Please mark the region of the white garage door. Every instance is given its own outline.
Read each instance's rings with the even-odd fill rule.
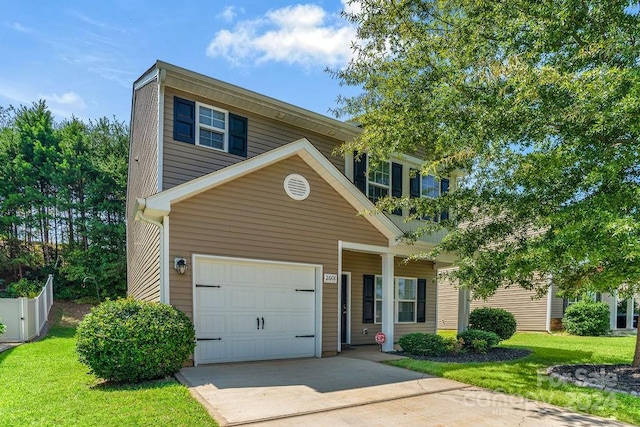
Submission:
[[[194,314],[197,342],[195,355],[197,364],[304,357],[315,356],[315,297],[315,267],[273,263],[205,258],[195,258]]]

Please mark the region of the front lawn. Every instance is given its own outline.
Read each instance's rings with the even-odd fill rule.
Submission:
[[[406,359],[390,362],[393,365],[443,377],[478,386],[605,417],[614,418],[628,423],[640,424],[640,399],[624,394],[603,392],[562,383],[546,376],[544,372],[548,366],[562,364],[630,364],[634,350],[635,336],[621,337],[580,337],[564,335],[551,335],[543,333],[518,333],[500,346],[516,348],[527,348],[533,351],[531,355],[515,361],[487,363],[444,363]]]
[[[189,393],[187,388],[172,379],[168,379],[135,385],[106,385],[94,376],[87,374],[87,367],[79,363],[75,349],[75,328],[55,326],[51,329],[45,339],[11,349],[0,354],[0,425],[15,426],[164,426],[217,426],[206,411]]]

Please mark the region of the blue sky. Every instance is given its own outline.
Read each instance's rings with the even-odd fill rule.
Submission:
[[[115,116],[120,121],[130,122],[131,84],[158,59],[264,94],[325,115],[335,106],[337,96],[355,94],[354,88],[343,87],[323,70],[327,67],[340,68],[347,63],[351,54],[350,46],[356,30],[338,15],[346,5],[340,0],[311,0],[299,3],[288,1],[164,1],[117,0],[100,2],[72,0],[61,2],[23,0],[3,3],[0,21],[0,107],[26,105],[44,98],[58,121],[74,115],[84,120]]]

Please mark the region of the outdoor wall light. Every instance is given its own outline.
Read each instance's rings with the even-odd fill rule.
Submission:
[[[186,260],[183,258],[175,258],[174,261],[174,267],[178,274],[183,275],[187,272],[188,268]]]

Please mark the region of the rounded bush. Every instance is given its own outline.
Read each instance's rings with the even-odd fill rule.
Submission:
[[[419,356],[439,356],[445,354],[450,346],[443,337],[435,334],[421,333],[417,332],[408,334],[401,337],[398,342],[403,351],[409,354]]]
[[[462,341],[462,351],[469,351],[477,353],[485,353],[490,349],[498,345],[501,340],[500,336],[493,332],[474,329],[468,329],[457,335],[457,338]]]
[[[598,336],[607,334],[610,329],[610,317],[609,304],[602,302],[595,302],[586,300],[580,301],[569,306],[566,310],[562,321],[565,328],[570,334],[584,336]]]
[[[94,308],[82,321],[78,326],[76,347],[80,361],[88,366],[93,374],[107,380],[123,382],[137,382],[164,377],[178,371],[195,349],[195,333],[193,324],[184,313],[169,305],[128,299],[121,299],[114,301],[107,301]]]
[[[516,333],[517,323],[513,314],[501,308],[476,308],[469,314],[469,328],[496,333],[502,340],[507,340]]]

